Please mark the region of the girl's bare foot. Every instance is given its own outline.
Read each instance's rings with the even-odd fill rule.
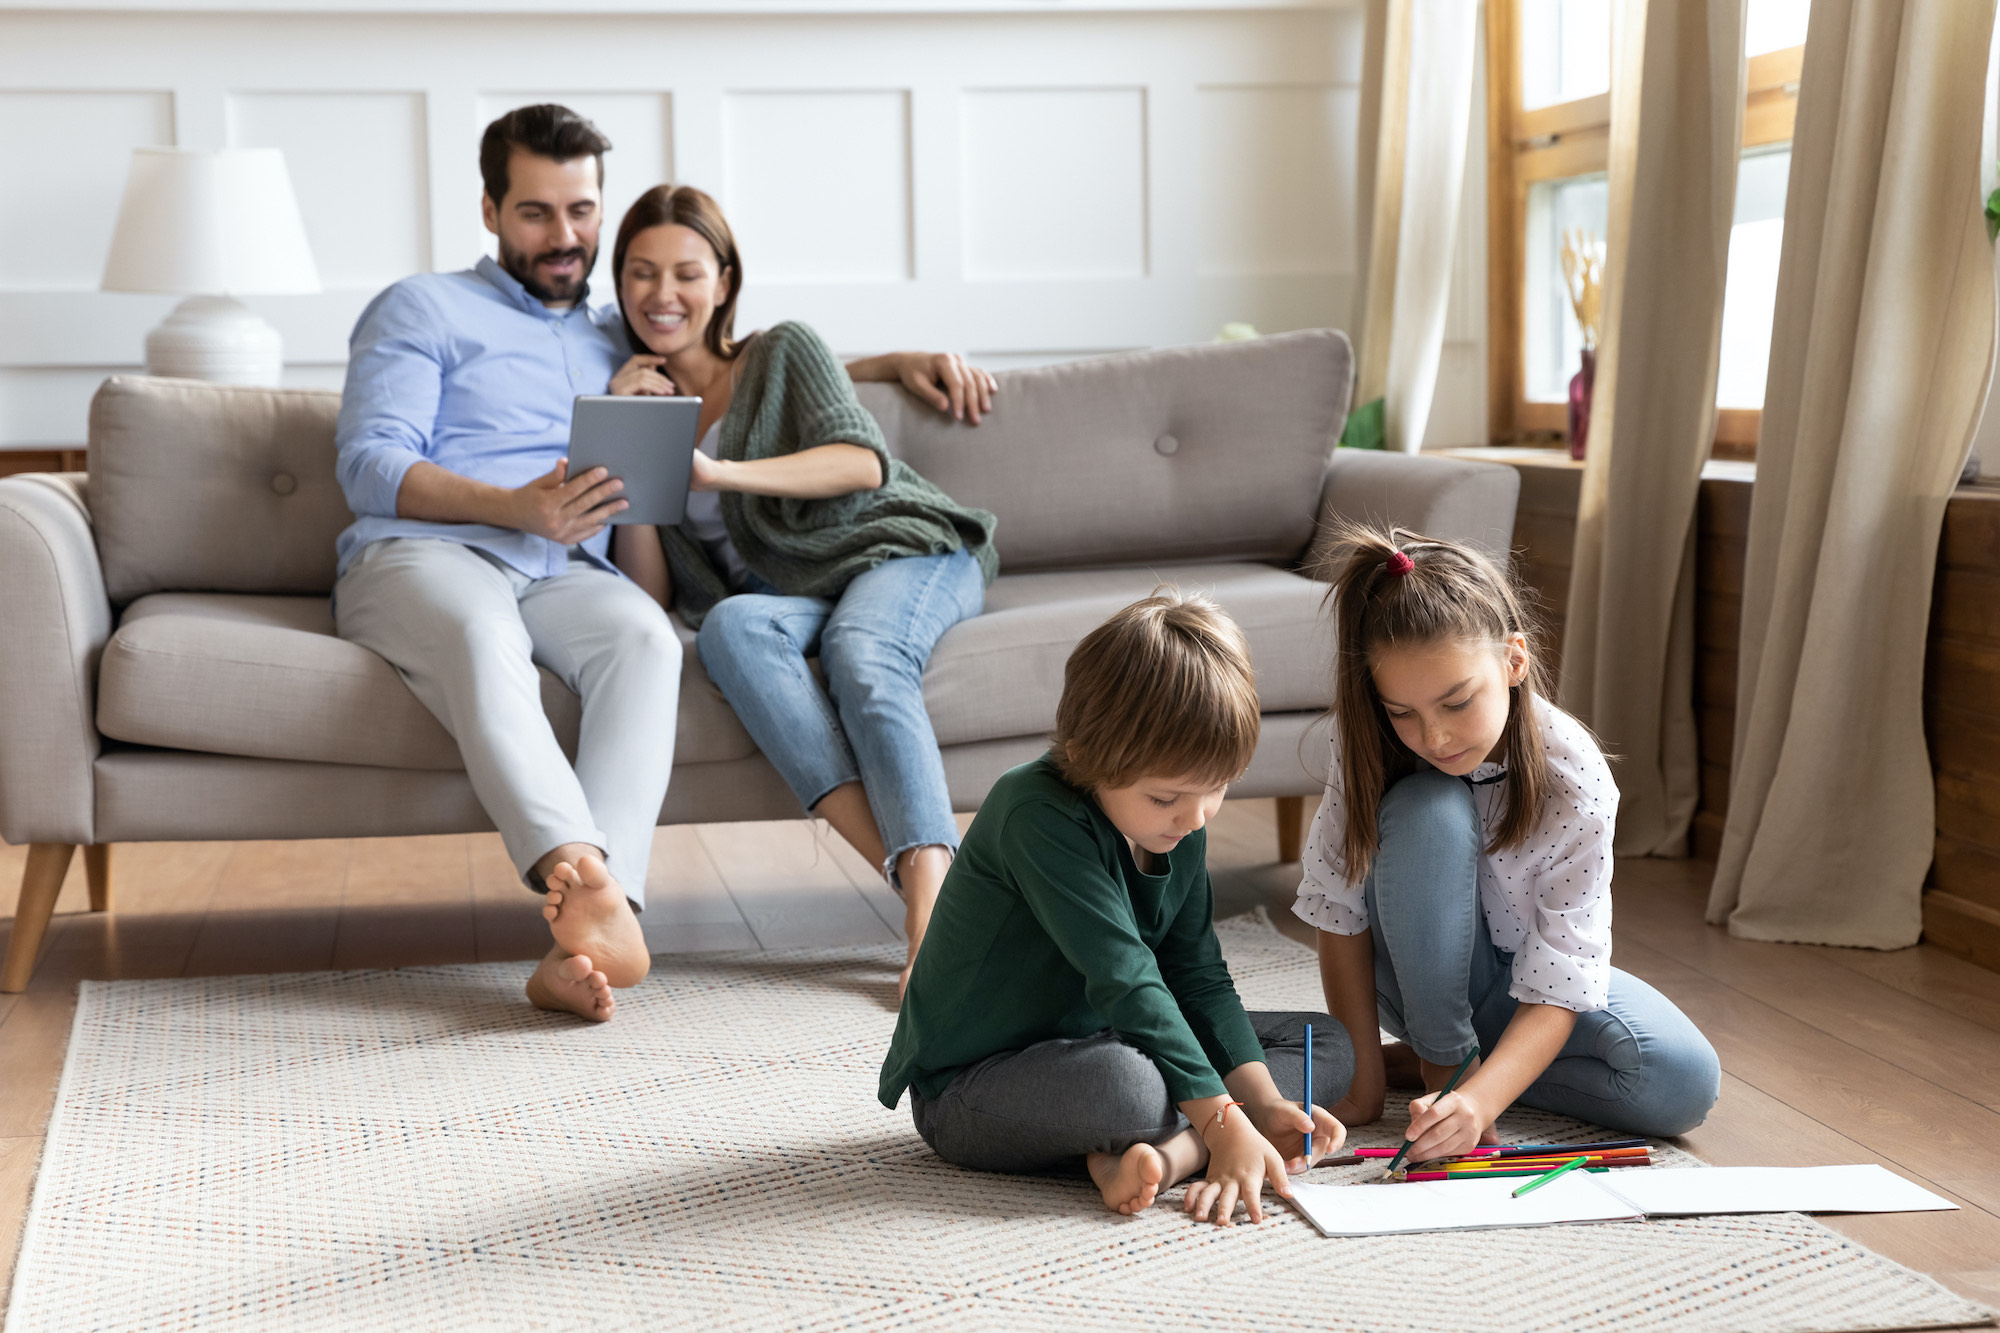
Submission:
[[[611,877],[602,859],[585,853],[572,862],[558,862],[546,879],[548,892],[543,914],[557,943],[565,953],[591,958],[613,987],[629,987],[646,977],[651,965],[643,934],[622,887]]]
[[[532,1004],[541,1009],[573,1013],[595,1022],[606,1021],[614,1014],[616,1001],[604,972],[596,968],[588,956],[568,955],[558,946],[545,957],[527,983],[526,992]]]
[[[1089,1154],[1086,1166],[1109,1208],[1124,1215],[1132,1215],[1152,1206],[1165,1175],[1166,1163],[1160,1152],[1150,1144],[1140,1143],[1131,1146],[1120,1156],[1104,1153]]]
[[[1400,1041],[1382,1043],[1382,1049],[1387,1086],[1398,1089],[1413,1091],[1426,1088],[1421,1062],[1412,1048]]]

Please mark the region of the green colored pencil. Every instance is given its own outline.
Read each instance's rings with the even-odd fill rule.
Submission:
[[[1527,1183],[1513,1191],[1511,1197],[1517,1198],[1542,1186],[1562,1175],[1585,1164],[1590,1160],[1587,1156],[1578,1156],[1565,1164]]]

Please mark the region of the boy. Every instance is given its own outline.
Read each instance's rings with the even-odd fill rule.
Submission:
[[[1207,1168],[1186,1194],[1185,1212],[1229,1226],[1239,1197],[1257,1222],[1263,1180],[1287,1196],[1286,1174],[1340,1144],[1346,1131],[1324,1108],[1344,1098],[1354,1064],[1346,1032],[1324,1014],[1244,1013],[1213,932],[1203,826],[1256,749],[1260,711],[1241,630],[1209,600],[1165,590],[1123,609],[1082,641],[1068,661],[1051,752],[1002,776],[974,821],[946,880],[914,969],[879,1085],[880,1100],[892,1109],[908,1087],[917,1132],[944,1159],[991,1171],[1046,1172],[1084,1166],[1112,1210],[1131,1215],[1151,1205],[1158,1191]],[[1314,1120],[1300,1108],[1305,1023],[1316,1024]],[[1272,1145],[1299,1139],[1289,1164]]]

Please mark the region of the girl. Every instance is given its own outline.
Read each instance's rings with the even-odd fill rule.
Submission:
[[[972,823],[902,1009],[877,1092],[891,1109],[907,1087],[917,1132],[943,1159],[974,1169],[1026,1173],[1086,1169],[1110,1209],[1129,1215],[1152,1205],[1158,1191],[1205,1169],[1183,1200],[1188,1214],[1229,1226],[1238,1198],[1257,1222],[1263,1182],[1288,1195],[1286,1172],[1339,1145],[1346,1131],[1324,1108],[1347,1092],[1353,1056],[1346,1035],[1323,1014],[1244,1011],[1214,936],[1203,827],[1255,750],[1261,715],[1242,631],[1210,601],[1164,592],[1127,607],[1085,638],[1068,660],[1051,752],[1000,777]],[[1302,1110],[1305,1025],[1314,1024],[1314,1117]]]
[[[803,324],[785,323],[740,342],[732,334],[743,265],[730,229],[714,199],[694,188],[658,186],[641,196],[621,222],[612,257],[618,300],[636,355],[612,382],[614,393],[687,393],[703,399],[687,519],[676,529],[629,525],[616,530],[615,560],[633,579],[698,629],[698,650],[709,675],[805,809],[827,821],[904,895],[909,958],[914,959],[959,835],[921,688],[922,673],[939,636],[978,611],[997,568],[992,514],[959,505],[887,452],[878,424],[855,399],[849,378],[901,378],[936,403],[946,402],[974,420],[990,402],[992,380],[949,357],[877,358],[844,371],[818,336]],[[822,686],[807,663],[816,654],[826,679]]]
[[[1295,913],[1316,928],[1327,1004],[1356,1040],[1354,1087],[1334,1113],[1350,1124],[1379,1119],[1390,1073],[1432,1090],[1411,1103],[1412,1160],[1447,1156],[1493,1140],[1494,1119],[1514,1101],[1637,1135],[1678,1135],[1701,1123],[1719,1092],[1719,1065],[1712,1047],[1668,999],[1642,981],[1610,966],[1612,837],[1618,790],[1590,732],[1547,700],[1519,602],[1502,574],[1476,551],[1398,530],[1345,528],[1329,561],[1338,636],[1331,775],[1310,836]],[[1475,1048],[1485,1055],[1447,1097],[1434,1094]],[[1378,1023],[1408,1045],[1369,1041]]]

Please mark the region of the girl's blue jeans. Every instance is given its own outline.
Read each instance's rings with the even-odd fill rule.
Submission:
[[[1382,1025],[1432,1064],[1455,1065],[1475,1048],[1491,1053],[1520,1004],[1508,994],[1514,956],[1492,944],[1480,902],[1477,876],[1483,836],[1470,787],[1458,778],[1432,771],[1404,777],[1384,796],[1379,816],[1379,850],[1364,889],[1373,938],[1379,1015]],[[1671,1001],[1644,981],[1613,968],[1606,1009],[1580,1014],[1570,1037],[1548,1069],[1518,1099],[1521,1104],[1634,1134],[1670,1137],[1701,1124],[1719,1094],[1720,1063],[1711,1045]]]
[[[842,784],[862,781],[887,853],[886,871],[894,882],[895,859],[906,849],[934,844],[956,850],[959,840],[939,749],[922,697],[922,674],[937,640],[952,626],[982,610],[983,573],[972,555],[963,551],[944,555],[893,558],[852,580],[837,600],[779,595],[773,590],[727,596],[708,613],[696,642],[704,667],[753,738],[807,811]],[[817,653],[826,684],[815,678],[807,659]]]

